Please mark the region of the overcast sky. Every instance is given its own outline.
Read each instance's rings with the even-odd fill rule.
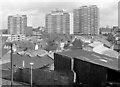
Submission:
[[[28,17],[28,25],[31,26],[36,27],[40,26],[44,26],[45,24],[45,14],[50,12],[51,10],[55,10],[55,8],[59,8],[64,9],[69,12],[72,13],[75,8],[85,5],[97,5],[99,7],[100,19],[100,27],[110,26],[110,27],[115,25],[115,27],[118,23],[118,1],[120,0],[42,0],[44,1],[40,0],[3,0],[0,6],[0,19],[2,19],[0,24],[0,29],[7,29],[7,21],[8,21],[7,19],[9,15],[22,14],[26,14]]]

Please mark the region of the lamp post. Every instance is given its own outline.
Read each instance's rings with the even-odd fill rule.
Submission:
[[[12,47],[13,49],[13,43],[12,42],[8,42],[7,44],[6,42],[6,46],[9,46],[8,48],[8,50],[10,46],[11,53],[10,54],[11,67],[11,87],[13,86],[13,62],[12,57],[13,51]]]
[[[32,70],[34,63],[32,62],[30,63],[31,67],[31,87],[32,87],[32,82],[33,84],[32,79],[33,79],[32,74],[33,76]]]

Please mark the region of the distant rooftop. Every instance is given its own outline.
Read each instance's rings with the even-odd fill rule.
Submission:
[[[56,9],[52,11],[50,11],[52,12],[48,14],[50,15],[62,15],[66,13],[70,14],[67,12],[65,11],[67,10],[56,8],[58,9]]]
[[[79,9],[82,8],[86,8],[93,7],[97,7],[97,5],[86,5],[79,7]]]
[[[55,13],[62,13],[66,11],[63,9],[56,8],[56,10],[50,12]]]
[[[24,17],[22,16],[27,17],[26,15],[25,15],[18,14],[14,15],[10,15],[9,17]]]

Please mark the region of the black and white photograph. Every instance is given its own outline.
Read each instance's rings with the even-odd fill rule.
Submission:
[[[0,0],[0,87],[120,87],[120,0]]]

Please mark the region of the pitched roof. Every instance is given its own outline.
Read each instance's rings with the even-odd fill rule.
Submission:
[[[71,43],[73,44],[73,48],[82,48],[82,41],[80,39],[76,39]]]
[[[95,37],[94,39],[101,42],[107,46],[110,47],[112,46],[112,44],[104,38],[99,37]]]
[[[94,48],[93,49],[94,52],[105,55],[110,57],[117,58],[118,58],[118,52],[115,51],[102,45],[98,45],[100,46],[97,46]]]
[[[87,45],[94,47],[101,45],[103,45],[103,43],[96,41]]]
[[[51,51],[51,50],[55,50],[59,47],[58,46],[57,44],[52,44],[54,45],[48,45],[46,48],[46,50]]]
[[[26,54],[33,57],[38,55],[39,56],[44,55],[42,54],[46,54],[46,51],[44,50],[29,50],[24,53]]]
[[[76,58],[80,60],[86,61],[90,63],[97,64],[95,65],[100,65],[111,69],[118,70],[119,70],[118,65],[118,59],[116,58],[110,57],[96,53],[95,52],[87,51],[80,49],[75,49],[77,50],[73,50],[56,53],[58,54],[66,56],[69,58]]]
[[[16,65],[18,67],[23,67],[23,62],[24,60],[24,64],[25,68],[30,68],[31,66],[30,67],[30,62],[33,62],[34,63],[33,68],[39,68],[49,64],[52,64],[54,62],[53,59],[49,58],[51,57],[45,56],[41,56],[43,57],[37,56],[31,57],[27,55],[25,55],[13,54],[13,58],[12,56],[13,60],[13,65]],[[10,67],[10,60],[9,62],[4,64],[3,63],[5,69],[5,65],[7,67]]]

